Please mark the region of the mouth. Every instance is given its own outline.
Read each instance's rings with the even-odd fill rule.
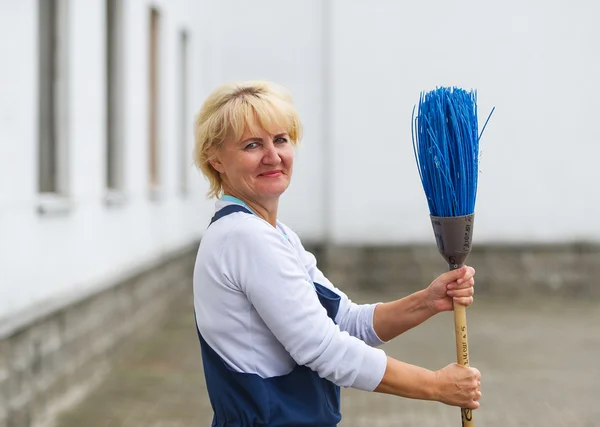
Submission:
[[[273,170],[275,171],[270,171],[263,173],[259,175],[261,177],[274,178],[278,177],[282,175],[282,171],[280,170]]]

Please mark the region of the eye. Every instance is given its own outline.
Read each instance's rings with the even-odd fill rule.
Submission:
[[[288,142],[287,138],[283,137],[279,137],[275,139],[275,143],[286,143]]]
[[[259,144],[258,142],[252,142],[248,144],[243,148],[246,150],[257,148]]]

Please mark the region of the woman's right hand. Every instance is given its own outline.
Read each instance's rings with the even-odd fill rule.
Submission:
[[[478,402],[481,397],[480,386],[481,374],[477,369],[463,366],[453,363],[435,372],[436,376],[437,389],[436,400],[446,404],[463,408],[476,409],[481,405]]]

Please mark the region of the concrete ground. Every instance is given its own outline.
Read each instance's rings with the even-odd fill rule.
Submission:
[[[489,427],[530,426],[572,426],[585,427],[600,426],[600,301],[525,301],[509,304],[480,297],[468,311],[470,362],[482,372],[482,406],[474,413],[475,425]],[[209,426],[212,414],[203,379],[199,347],[193,323],[191,298],[181,298],[175,305],[167,322],[156,334],[135,344],[134,351],[128,351],[102,385],[73,409],[63,414],[57,422],[57,427],[176,427]],[[423,402],[347,389],[342,392],[342,427],[409,426],[461,426],[459,409],[432,402]],[[436,370],[455,360],[452,313],[443,313],[383,347],[388,354],[407,362]],[[389,299],[380,294],[370,295],[353,295],[356,301],[380,301]]]

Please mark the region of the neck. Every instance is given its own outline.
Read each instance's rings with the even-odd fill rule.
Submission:
[[[224,188],[224,194],[226,194],[237,198],[241,200],[258,216],[266,221],[274,227],[276,227],[277,214],[279,197],[275,197],[261,200],[260,201],[244,195],[229,188]]]

